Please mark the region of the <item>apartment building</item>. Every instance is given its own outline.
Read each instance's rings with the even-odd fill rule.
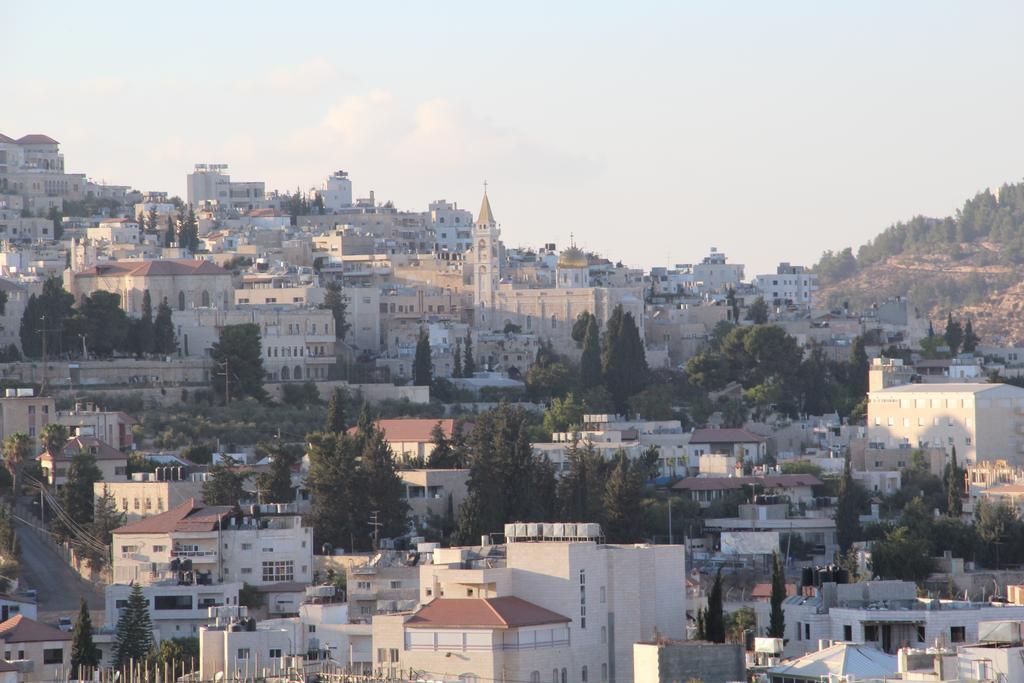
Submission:
[[[196,164],[192,173],[187,174],[187,203],[197,208],[202,204],[213,204],[222,209],[229,211],[245,212],[266,206],[265,182],[253,181],[248,182],[232,181],[226,164]]]
[[[868,391],[867,437],[871,445],[878,448],[940,448],[949,451],[955,446],[959,463],[1003,460],[1020,465],[1024,460],[1024,389],[1004,384],[966,383],[909,384]]]
[[[205,506],[193,499],[167,511],[129,523],[113,532],[113,579],[116,584],[136,582],[145,585],[163,579],[186,563],[199,583],[242,582],[257,586],[309,584],[312,577],[312,529],[302,525],[301,516],[289,505],[270,505],[252,506],[246,513],[227,506]]]
[[[69,674],[72,634],[34,620],[21,613],[0,623],[0,643],[2,643],[4,662],[22,662],[25,666],[18,666],[18,683],[28,683],[64,680]]]
[[[797,595],[784,601],[786,654],[792,656],[816,650],[820,640],[870,644],[890,654],[895,654],[902,644],[920,648],[928,647],[938,641],[954,646],[979,642],[979,624],[986,621],[1024,620],[1024,606],[918,597],[916,583],[903,581],[872,581],[867,583],[841,584],[826,582],[815,588],[813,596]]]
[[[430,203],[428,209],[429,220],[428,227],[434,231],[435,250],[452,253],[463,254],[472,246],[472,238],[473,216],[470,211],[458,208],[457,203],[449,202],[442,199]]]
[[[50,396],[37,396],[33,388],[8,388],[0,400],[0,439],[15,433],[23,433],[29,436],[36,451],[40,448],[39,438],[42,428],[48,424],[56,413],[54,397]]]
[[[777,306],[794,305],[809,307],[813,293],[818,290],[817,275],[803,266],[794,266],[783,261],[777,268],[776,273],[755,276],[753,283],[758,292],[769,304]]]
[[[163,578],[142,587],[142,591],[147,603],[156,641],[175,638],[196,637],[200,628],[208,623],[209,609],[215,606],[238,606],[238,594],[243,586],[243,582],[199,583],[190,572],[180,570],[173,572],[167,572]],[[126,607],[133,585],[124,583],[117,583],[106,586],[105,594],[105,624],[116,625],[122,611]]]
[[[378,616],[373,619],[374,668],[386,673],[414,669],[434,679],[542,681],[556,683],[632,682],[632,643],[656,637],[680,638],[684,636],[686,592],[683,546],[607,545],[586,537],[600,534],[595,525],[509,525],[506,545],[433,550],[433,563],[420,566],[420,607],[413,613]]]
[[[86,453],[92,456],[101,473],[101,479],[110,483],[127,478],[127,455],[94,436],[72,436],[58,452],[51,453],[44,450],[37,457],[48,485],[59,488],[65,484],[67,469],[76,455]]]
[[[692,466],[698,466],[700,456],[707,454],[727,455],[732,456],[745,463],[756,464],[763,462],[767,454],[767,438],[739,428],[722,428],[720,429],[697,429],[692,432],[687,443],[686,450],[689,462]]]
[[[421,528],[432,516],[443,517],[450,511],[456,516],[467,494],[468,469],[401,469],[397,472],[405,487],[404,499],[409,506],[408,516],[417,528]]]
[[[346,580],[348,604],[348,622],[353,623],[370,624],[375,615],[388,614],[415,609],[418,604],[421,554],[412,554],[401,551],[383,550],[372,557],[369,562],[356,566],[349,566],[346,571]]]
[[[133,427],[136,423],[136,419],[121,411],[107,411],[91,403],[78,402],[71,410],[57,411],[54,421],[67,427],[71,436],[90,436],[103,440],[117,450],[129,451],[133,444]]]
[[[182,467],[163,467],[152,473],[144,472],[134,473],[131,480],[95,482],[93,491],[94,499],[98,502],[106,492],[113,497],[117,504],[117,508],[124,514],[126,522],[132,522],[173,509],[193,499],[201,501],[203,482],[197,478],[185,477]]]

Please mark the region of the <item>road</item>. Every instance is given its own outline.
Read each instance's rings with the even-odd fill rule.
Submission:
[[[81,578],[64,560],[52,545],[41,538],[38,533],[28,528],[22,523],[18,523],[16,531],[20,545],[20,579],[23,588],[35,588],[38,592],[38,620],[54,624],[59,616],[70,616],[74,619],[80,608],[80,597],[84,597],[92,614],[94,626],[98,626],[103,622],[104,594],[94,584]]]

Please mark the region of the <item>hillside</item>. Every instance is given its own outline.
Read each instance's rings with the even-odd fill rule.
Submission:
[[[974,319],[977,332],[988,342],[1024,342],[1024,219],[1024,183],[1002,186],[997,192],[985,191],[966,201],[956,215],[944,218],[916,217],[910,221],[893,225],[854,252],[852,248],[825,253],[815,267],[821,287],[816,298],[820,306],[837,306],[847,301],[854,308],[866,306],[890,296],[905,295],[920,312],[938,323],[951,311],[957,316]]]

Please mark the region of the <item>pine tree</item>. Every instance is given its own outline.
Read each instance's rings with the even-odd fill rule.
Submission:
[[[413,380],[414,385],[419,386],[431,386],[433,378],[433,369],[431,355],[431,349],[428,336],[426,331],[421,328],[416,346],[414,359],[412,368]]]
[[[453,357],[453,364],[452,377],[456,378],[460,378],[463,374],[461,341],[457,339]]]
[[[86,548],[86,554],[90,567],[99,572],[110,563],[110,547],[112,543],[112,534],[114,530],[124,525],[125,515],[123,511],[118,510],[116,498],[110,493],[108,487],[104,484],[102,496],[96,502],[93,518],[93,522],[90,526],[90,534],[102,546],[102,550],[91,545]]]
[[[605,534],[609,541],[615,543],[629,543],[638,542],[643,539],[643,482],[637,467],[632,464],[624,452],[620,452],[613,467],[608,476],[604,496],[604,504],[606,519]]]
[[[380,523],[379,532],[382,537],[393,538],[404,534],[409,529],[406,520],[409,505],[404,501],[405,487],[396,470],[394,454],[385,438],[382,430],[373,425],[361,437],[364,445],[360,462],[367,499],[367,512],[376,514],[376,521]]]
[[[859,512],[857,508],[857,503],[854,491],[855,484],[852,477],[849,456],[847,454],[838,494],[838,501],[835,514],[836,536],[840,554],[846,554],[860,535]]]
[[[327,408],[327,413],[324,430],[326,432],[336,434],[343,434],[347,427],[345,410],[347,402],[347,394],[343,387],[337,387],[333,391],[329,400]]]
[[[152,624],[147,601],[139,584],[133,584],[127,603],[117,622],[115,640],[112,656],[114,667],[119,670],[133,662],[142,662],[150,653],[153,647]]]
[[[155,207],[152,207],[148,213],[147,226],[149,232],[156,233],[158,224],[158,217],[157,212]]]
[[[193,253],[197,253],[199,246],[198,223],[193,209],[190,205],[187,216],[180,223],[178,238],[178,246],[187,249]]]
[[[102,654],[93,641],[93,628],[90,613],[84,599],[80,599],[80,611],[72,632],[71,660],[70,658],[72,678],[78,680],[91,680],[91,670],[99,666]]]
[[[706,640],[715,643],[725,643],[725,629],[723,607],[723,598],[721,568],[717,572],[708,599],[708,605],[705,616],[705,622]]]
[[[222,461],[209,467],[207,478],[202,486],[203,500],[207,505],[232,506],[238,505],[239,501],[245,494],[243,486],[246,476],[237,469],[238,462],[226,454]]]
[[[465,339],[465,347],[463,356],[462,377],[472,378],[476,370],[476,366],[473,348],[471,332],[467,332]]]
[[[359,452],[356,439],[343,433],[337,434],[311,434],[307,453],[310,463],[306,484],[310,491],[312,502],[311,517],[315,541],[318,547],[329,544],[336,548],[346,548],[351,552],[362,546],[367,536],[367,514],[366,491],[358,464]]]
[[[962,514],[963,509],[962,504],[962,500],[964,492],[964,481],[963,470],[958,466],[956,449],[953,445],[951,452],[950,461],[946,468],[947,509],[947,513],[950,517],[959,518]]]
[[[597,452],[592,442],[588,440],[581,446],[577,443],[571,444],[567,453],[568,471],[564,472],[558,483],[559,516],[566,521],[575,522],[592,522],[605,524],[605,508],[604,501],[607,483],[607,464]]]
[[[583,388],[590,388],[602,384],[601,348],[597,321],[595,316],[589,315],[583,341],[583,346],[580,364],[580,383]]]
[[[446,436],[444,430],[439,420],[432,429],[431,434],[431,440],[433,447],[428,457],[427,463],[427,467],[433,469],[455,469],[458,465],[454,462],[455,452],[452,443]]]
[[[774,638],[783,638],[785,625],[782,604],[786,597],[786,583],[781,560],[777,551],[773,556],[773,565],[770,602],[771,606],[768,632],[768,636]]]
[[[68,522],[60,521],[66,518],[77,524],[90,524],[93,520],[94,508],[93,485],[102,479],[102,473],[96,463],[96,457],[83,447],[73,453],[66,471],[66,481],[59,491],[57,497],[65,515],[59,518],[56,524],[56,534],[65,539],[73,539],[77,536],[76,529],[71,527]]]
[[[295,491],[292,485],[292,469],[296,459],[279,442],[273,444],[269,450],[270,460],[270,467],[267,472],[258,476],[257,483],[261,502],[272,503],[291,503],[295,501]]]

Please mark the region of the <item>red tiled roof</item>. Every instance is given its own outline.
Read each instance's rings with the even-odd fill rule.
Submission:
[[[172,509],[162,513],[141,519],[114,530],[114,533],[126,534],[131,533],[151,533],[190,532],[216,531],[219,522],[234,509],[228,506],[213,506],[205,507],[193,498]]]
[[[29,134],[19,138],[16,142],[19,144],[59,144],[55,139],[43,134]]]
[[[406,626],[414,628],[464,628],[471,627],[504,629],[538,625],[571,622],[569,618],[514,596],[496,598],[436,599],[421,608],[406,622]]]
[[[271,208],[260,208],[249,211],[248,216],[251,217],[277,217],[280,215],[275,209]]]
[[[739,489],[746,485],[752,485],[756,484],[764,488],[786,488],[796,486],[815,486],[823,484],[818,478],[810,474],[784,474],[778,475],[731,477],[691,477],[685,478],[673,485],[673,489],[694,491],[703,490],[720,490]]]
[[[47,460],[60,461],[70,461],[73,456],[87,449],[98,460],[126,460],[127,456],[109,444],[94,436],[85,435],[72,437],[66,442],[59,454],[55,457],[45,451],[38,456],[42,460],[45,455]]]
[[[751,598],[760,599],[770,599],[771,595],[772,587],[770,583],[756,583],[751,593]],[[786,594],[787,598],[796,595],[796,585],[792,583],[785,583]]]
[[[75,276],[117,276],[122,275],[145,276],[213,275],[230,275],[228,271],[210,261],[199,259],[161,259],[159,260],[117,261],[105,262],[75,274]]]
[[[765,437],[755,434],[743,429],[727,428],[721,429],[696,429],[692,434],[690,440],[690,444],[701,443],[749,443],[766,441]]]
[[[52,641],[68,641],[72,640],[72,634],[39,622],[20,614],[0,623],[0,639],[8,643],[18,643]]]
[[[455,419],[436,419],[402,418],[400,419],[386,419],[378,420],[376,424],[384,433],[385,440],[389,442],[428,442],[432,440],[431,433],[435,426],[440,422],[446,438],[451,439],[455,423]],[[348,430],[348,434],[354,434],[358,431],[358,427],[353,427]]]

